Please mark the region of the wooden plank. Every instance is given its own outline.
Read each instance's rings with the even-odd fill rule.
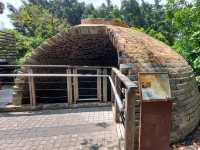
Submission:
[[[97,77],[97,95],[98,101],[99,99],[101,103],[102,101],[102,94],[101,89],[102,91],[101,82],[101,77]],[[97,69],[97,75],[101,75],[101,69]]]
[[[121,71],[116,68],[112,68],[112,71],[115,72],[116,75],[120,80],[126,87],[126,88],[133,87],[133,86],[137,87],[137,85],[126,76],[125,75],[121,73]]]
[[[115,100],[115,96],[113,90],[112,89],[112,85],[111,87],[111,101],[114,105]],[[111,71],[111,76],[112,82],[113,80],[114,81],[115,75],[113,71]],[[114,84],[114,86],[115,86],[115,85]],[[113,83],[114,83],[114,82],[113,82]]]
[[[72,96],[72,77],[67,77],[67,89],[68,103],[71,104],[72,104],[73,99]],[[67,74],[71,74],[72,71],[70,70],[72,69],[68,69],[66,70]]]
[[[134,150],[134,145],[135,143],[134,144],[135,132],[135,110],[136,92],[137,94],[136,89],[136,87],[129,87],[126,93],[125,98],[125,150]]]
[[[107,77],[103,77],[103,102],[107,102],[108,98],[107,93]],[[103,74],[106,75],[107,75],[107,69],[103,69]]]
[[[79,89],[78,84],[78,78],[79,77],[75,76],[73,78],[73,82],[74,96],[74,103],[78,103],[77,102],[79,98],[79,92],[78,87]],[[77,69],[73,69],[73,74],[77,74]]]
[[[114,104],[115,106],[115,121],[118,123],[120,123],[120,112],[116,99]],[[120,83],[117,81],[118,79],[116,75],[114,79],[116,89],[117,91],[118,96],[119,94],[120,100],[121,98],[119,88],[117,88],[117,86],[121,87]]]
[[[35,90],[34,77],[29,76],[28,79],[29,86],[29,90],[30,102],[31,106],[36,106],[36,97]],[[32,69],[29,69],[28,71],[31,75],[33,73]]]

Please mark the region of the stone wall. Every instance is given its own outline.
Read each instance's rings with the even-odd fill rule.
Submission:
[[[32,55],[31,58],[26,61],[26,64],[50,64],[85,65],[116,66],[121,63],[133,63],[135,68],[131,73],[133,75],[137,75],[138,72],[168,72],[170,77],[170,82],[173,99],[176,104],[173,109],[172,122],[172,127],[171,140],[176,141],[184,137],[189,133],[198,125],[200,112],[200,98],[194,74],[192,69],[185,60],[168,46],[161,42],[143,33],[126,28],[114,26],[98,25],[81,25],[73,27],[68,33],[60,33],[50,39],[35,50]],[[120,58],[119,61],[116,57],[117,53]]]
[[[13,34],[6,32],[0,31],[0,59],[3,60],[7,61],[8,63],[15,64],[16,62],[16,43],[14,34]]]

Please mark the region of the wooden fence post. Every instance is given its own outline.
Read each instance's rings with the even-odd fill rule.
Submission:
[[[107,93],[107,77],[103,77],[103,102],[107,102],[108,98]],[[107,69],[103,69],[103,75],[107,75]]]
[[[77,103],[78,98],[79,100],[79,96],[78,83],[78,77],[73,77],[73,81],[74,95],[74,103]],[[78,73],[76,68],[73,69],[73,74],[77,74]]]
[[[71,104],[72,104],[73,99],[72,96],[72,77],[67,77],[67,98],[69,106]],[[72,72],[70,68],[69,67],[66,71],[67,74],[71,74]]]
[[[115,119],[116,123],[120,123],[120,111],[117,105],[116,99],[114,103],[115,105]],[[114,81],[118,95],[120,96],[121,95],[120,92],[121,92],[118,86],[121,86],[120,83],[118,83],[117,79],[118,81],[117,76],[115,76],[114,79]]]
[[[115,96],[113,91],[111,87],[111,101],[114,105],[115,101]],[[114,81],[115,77],[115,75],[113,71],[111,69],[111,77],[114,84],[116,86]]]
[[[135,106],[137,91],[136,92],[136,87],[129,87],[126,93],[125,98],[125,150],[134,150],[134,145],[135,129]]]
[[[102,100],[102,94],[101,89],[102,91],[101,82],[101,77],[97,77],[97,96],[99,101],[100,99],[100,103]],[[97,69],[97,75],[101,75],[101,69]]]
[[[36,97],[35,90],[34,77],[33,76],[29,76],[28,79],[29,86],[29,90],[30,102],[31,106],[36,106]],[[33,70],[31,69],[29,69],[28,72],[29,74],[33,74]]]

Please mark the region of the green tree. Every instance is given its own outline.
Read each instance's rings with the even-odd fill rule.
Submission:
[[[49,10],[52,14],[58,18],[62,19],[66,19],[70,25],[75,25],[80,24],[81,20],[83,16],[83,14],[85,10],[85,3],[83,2],[79,2],[76,0],[29,0],[29,4],[32,4],[37,5],[45,9]]]
[[[136,0],[122,0],[121,7],[121,11],[125,21],[131,26],[138,27],[143,27],[144,25],[144,20],[139,4]]]
[[[9,5],[9,8],[12,12],[10,16],[9,16],[12,21],[15,28],[15,30],[9,32],[13,32],[15,35],[17,43],[17,58],[20,59],[24,57],[26,55],[27,57],[29,52],[30,54],[34,48],[35,49],[38,46],[44,41],[48,38],[56,34],[57,32],[67,30],[69,26],[68,25],[66,20],[62,20],[52,15],[49,11],[45,9],[40,6],[31,4],[24,3],[24,5],[18,10],[13,7],[13,6]]]
[[[193,67],[197,76],[197,79],[200,83],[200,1],[196,0],[192,3],[187,2],[189,1],[181,0],[168,0],[167,5],[167,19],[171,22],[172,26],[176,31],[175,42],[173,46],[177,51],[178,52],[184,56],[185,58]]]

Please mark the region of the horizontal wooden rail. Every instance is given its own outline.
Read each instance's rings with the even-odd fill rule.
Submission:
[[[137,89],[137,84],[136,84],[132,81],[126,76],[120,72],[121,71],[116,68],[112,68],[112,70],[120,80],[125,86],[127,89],[132,87],[136,87]]]

